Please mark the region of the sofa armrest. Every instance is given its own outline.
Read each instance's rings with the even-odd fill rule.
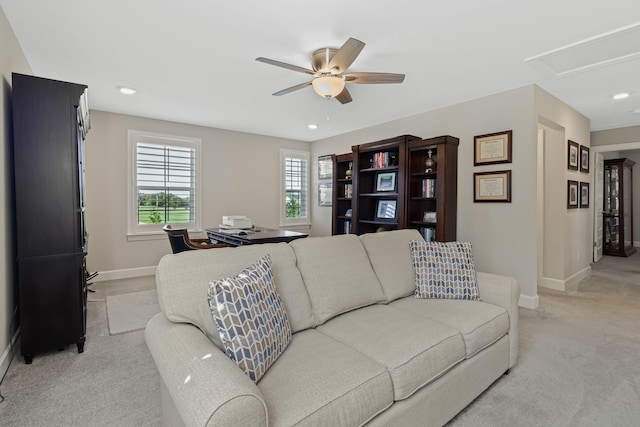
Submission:
[[[172,323],[160,312],[150,320],[145,329],[145,339],[161,377],[177,410],[186,426],[193,427],[228,425],[239,426],[267,426],[267,408],[262,395],[255,383],[235,365],[233,361],[217,347],[197,328],[189,324]]]
[[[515,278],[487,273],[477,272],[477,281],[481,300],[485,302],[490,303],[504,308],[508,311],[510,326],[509,330],[510,350],[510,367],[514,366],[517,360],[518,352],[518,303],[520,295],[520,286]]]

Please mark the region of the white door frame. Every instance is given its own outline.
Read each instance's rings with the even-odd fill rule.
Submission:
[[[593,202],[593,223],[594,227],[593,232],[594,233],[593,238],[593,261],[597,262],[602,258],[603,254],[604,237],[603,234],[603,224],[604,220],[603,216],[604,210],[604,175],[603,156],[601,152],[596,151],[591,155],[593,156],[592,169],[594,172],[593,178],[595,182],[593,184],[593,193],[589,196]]]

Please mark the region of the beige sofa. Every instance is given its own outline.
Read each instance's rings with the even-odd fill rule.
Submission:
[[[412,295],[416,286],[408,242],[422,238],[414,229],[359,236],[349,235],[301,239],[288,244],[283,243],[194,251],[165,256],[158,265],[156,276],[161,312],[148,322],[145,333],[146,341],[160,374],[164,423],[168,426],[410,426],[443,425],[515,364],[517,357],[517,330],[519,286],[514,279],[485,273],[477,273],[481,301],[417,299]],[[275,285],[286,309],[293,334],[290,345],[256,384],[224,353],[208,306],[207,292],[210,281],[234,275],[265,254],[270,254]]]

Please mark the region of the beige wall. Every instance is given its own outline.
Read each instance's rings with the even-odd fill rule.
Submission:
[[[558,221],[557,218],[562,217],[566,214],[566,186],[557,184],[565,182],[564,171],[566,167],[566,142],[564,129],[541,125],[544,132],[544,143],[543,198],[543,244],[543,262],[541,276],[541,280],[564,280],[564,258],[557,256],[556,249],[564,247],[565,235],[564,221]]]
[[[538,262],[538,240],[539,226],[537,193],[538,181],[537,157],[538,153],[537,141],[538,117],[545,117],[573,139],[589,145],[589,120],[536,86],[527,86],[464,103],[390,122],[362,130],[319,141],[313,143],[313,159],[325,154],[350,152],[351,146],[403,134],[411,134],[424,138],[447,134],[459,137],[457,239],[473,243],[475,263],[478,270],[517,277],[521,285],[521,304],[531,307],[537,306]],[[473,166],[473,136],[510,129],[513,131],[513,160],[511,164],[477,167]],[[492,170],[512,170],[513,203],[473,203],[473,173]],[[573,258],[555,269],[561,270],[560,274],[565,280],[590,265],[585,253],[590,236],[589,214],[584,211],[576,224],[571,224],[572,238],[580,236],[576,245],[566,237],[557,253],[563,260],[568,257]],[[313,235],[326,235],[331,233],[330,209],[313,204]],[[565,179],[565,166],[549,165],[549,170]],[[566,247],[579,251],[580,263],[573,262],[577,255],[564,253]],[[561,209],[560,223],[566,227],[568,222],[566,209]]]
[[[591,142],[592,146],[597,146],[632,143],[640,143],[640,126],[632,126],[621,128],[611,129],[600,131],[595,131],[591,133]]]
[[[526,305],[537,305],[536,218],[536,162],[531,160],[536,158],[537,127],[534,118],[534,86],[529,86],[383,124],[377,126],[313,143],[313,158],[323,154],[348,152],[353,145],[403,134],[410,134],[425,138],[448,134],[459,138],[457,239],[473,243],[475,263],[478,270],[516,277],[520,282]],[[513,163],[479,167],[473,167],[473,136],[504,130],[513,130]],[[473,203],[473,172],[512,169],[513,203]],[[313,235],[330,234],[330,209],[317,207],[315,202],[313,213]]]
[[[543,190],[556,194],[554,198],[546,200],[544,207],[545,217],[543,235],[553,240],[549,246],[546,241],[544,259],[553,262],[550,271],[545,264],[544,270],[554,276],[541,278],[540,284],[549,285],[546,280],[551,278],[554,282],[549,286],[563,290],[572,289],[577,285],[578,281],[590,273],[590,264],[592,260],[593,231],[592,202],[590,202],[590,208],[566,209],[567,193],[567,180],[591,183],[590,191],[593,192],[592,173],[588,174],[578,171],[567,170],[567,140],[572,140],[584,146],[590,147],[590,120],[536,85],[535,90],[535,108],[538,125],[551,127],[555,132],[550,139],[545,141],[545,150],[550,150],[553,155],[560,156],[561,162],[557,159],[545,162],[544,173],[547,184]]]
[[[4,208],[0,210],[0,225],[3,237],[0,247],[0,373],[4,371],[7,361],[5,350],[9,344],[9,330],[14,309],[16,296],[14,292],[15,252],[13,234],[13,209],[11,200],[13,191],[12,186],[11,115],[11,73],[16,72],[30,74],[30,67],[2,10],[0,7],[0,71],[2,78],[0,89],[0,197]]]
[[[279,208],[278,199],[280,180],[279,169],[281,148],[310,151],[310,143],[189,125],[97,111],[91,111],[92,127],[88,135],[86,145],[86,173],[87,227],[89,234],[88,267],[90,271],[109,272],[155,266],[161,257],[171,251],[166,235],[159,235],[159,240],[127,241],[127,131],[134,130],[197,138],[202,139],[202,200],[202,227],[216,226],[220,223],[222,215],[248,215],[259,226],[275,227],[279,225]]]

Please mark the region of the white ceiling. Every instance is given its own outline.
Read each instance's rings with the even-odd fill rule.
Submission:
[[[640,115],[630,112],[640,108],[640,59],[636,58],[555,79],[537,70],[524,59],[640,23],[640,1],[537,0],[528,2],[501,0],[463,0],[444,2],[409,0],[363,0],[310,2],[289,0],[246,1],[176,0],[0,0],[1,4],[35,75],[89,85],[91,109],[107,111],[307,141],[312,141],[534,83],[590,118],[592,130],[639,125]],[[349,36],[368,44],[349,70],[404,73],[407,77],[402,85],[348,85],[354,101],[345,105],[318,97],[310,87],[281,97],[271,96],[273,92],[307,81],[309,76],[255,61],[259,55],[308,68],[311,52],[320,47],[340,47]],[[626,47],[640,53],[640,38],[625,37]],[[131,86],[139,93],[128,97],[118,93],[117,86]],[[632,95],[625,100],[613,101],[611,96],[624,90]],[[319,129],[311,132],[308,123],[318,123]]]

